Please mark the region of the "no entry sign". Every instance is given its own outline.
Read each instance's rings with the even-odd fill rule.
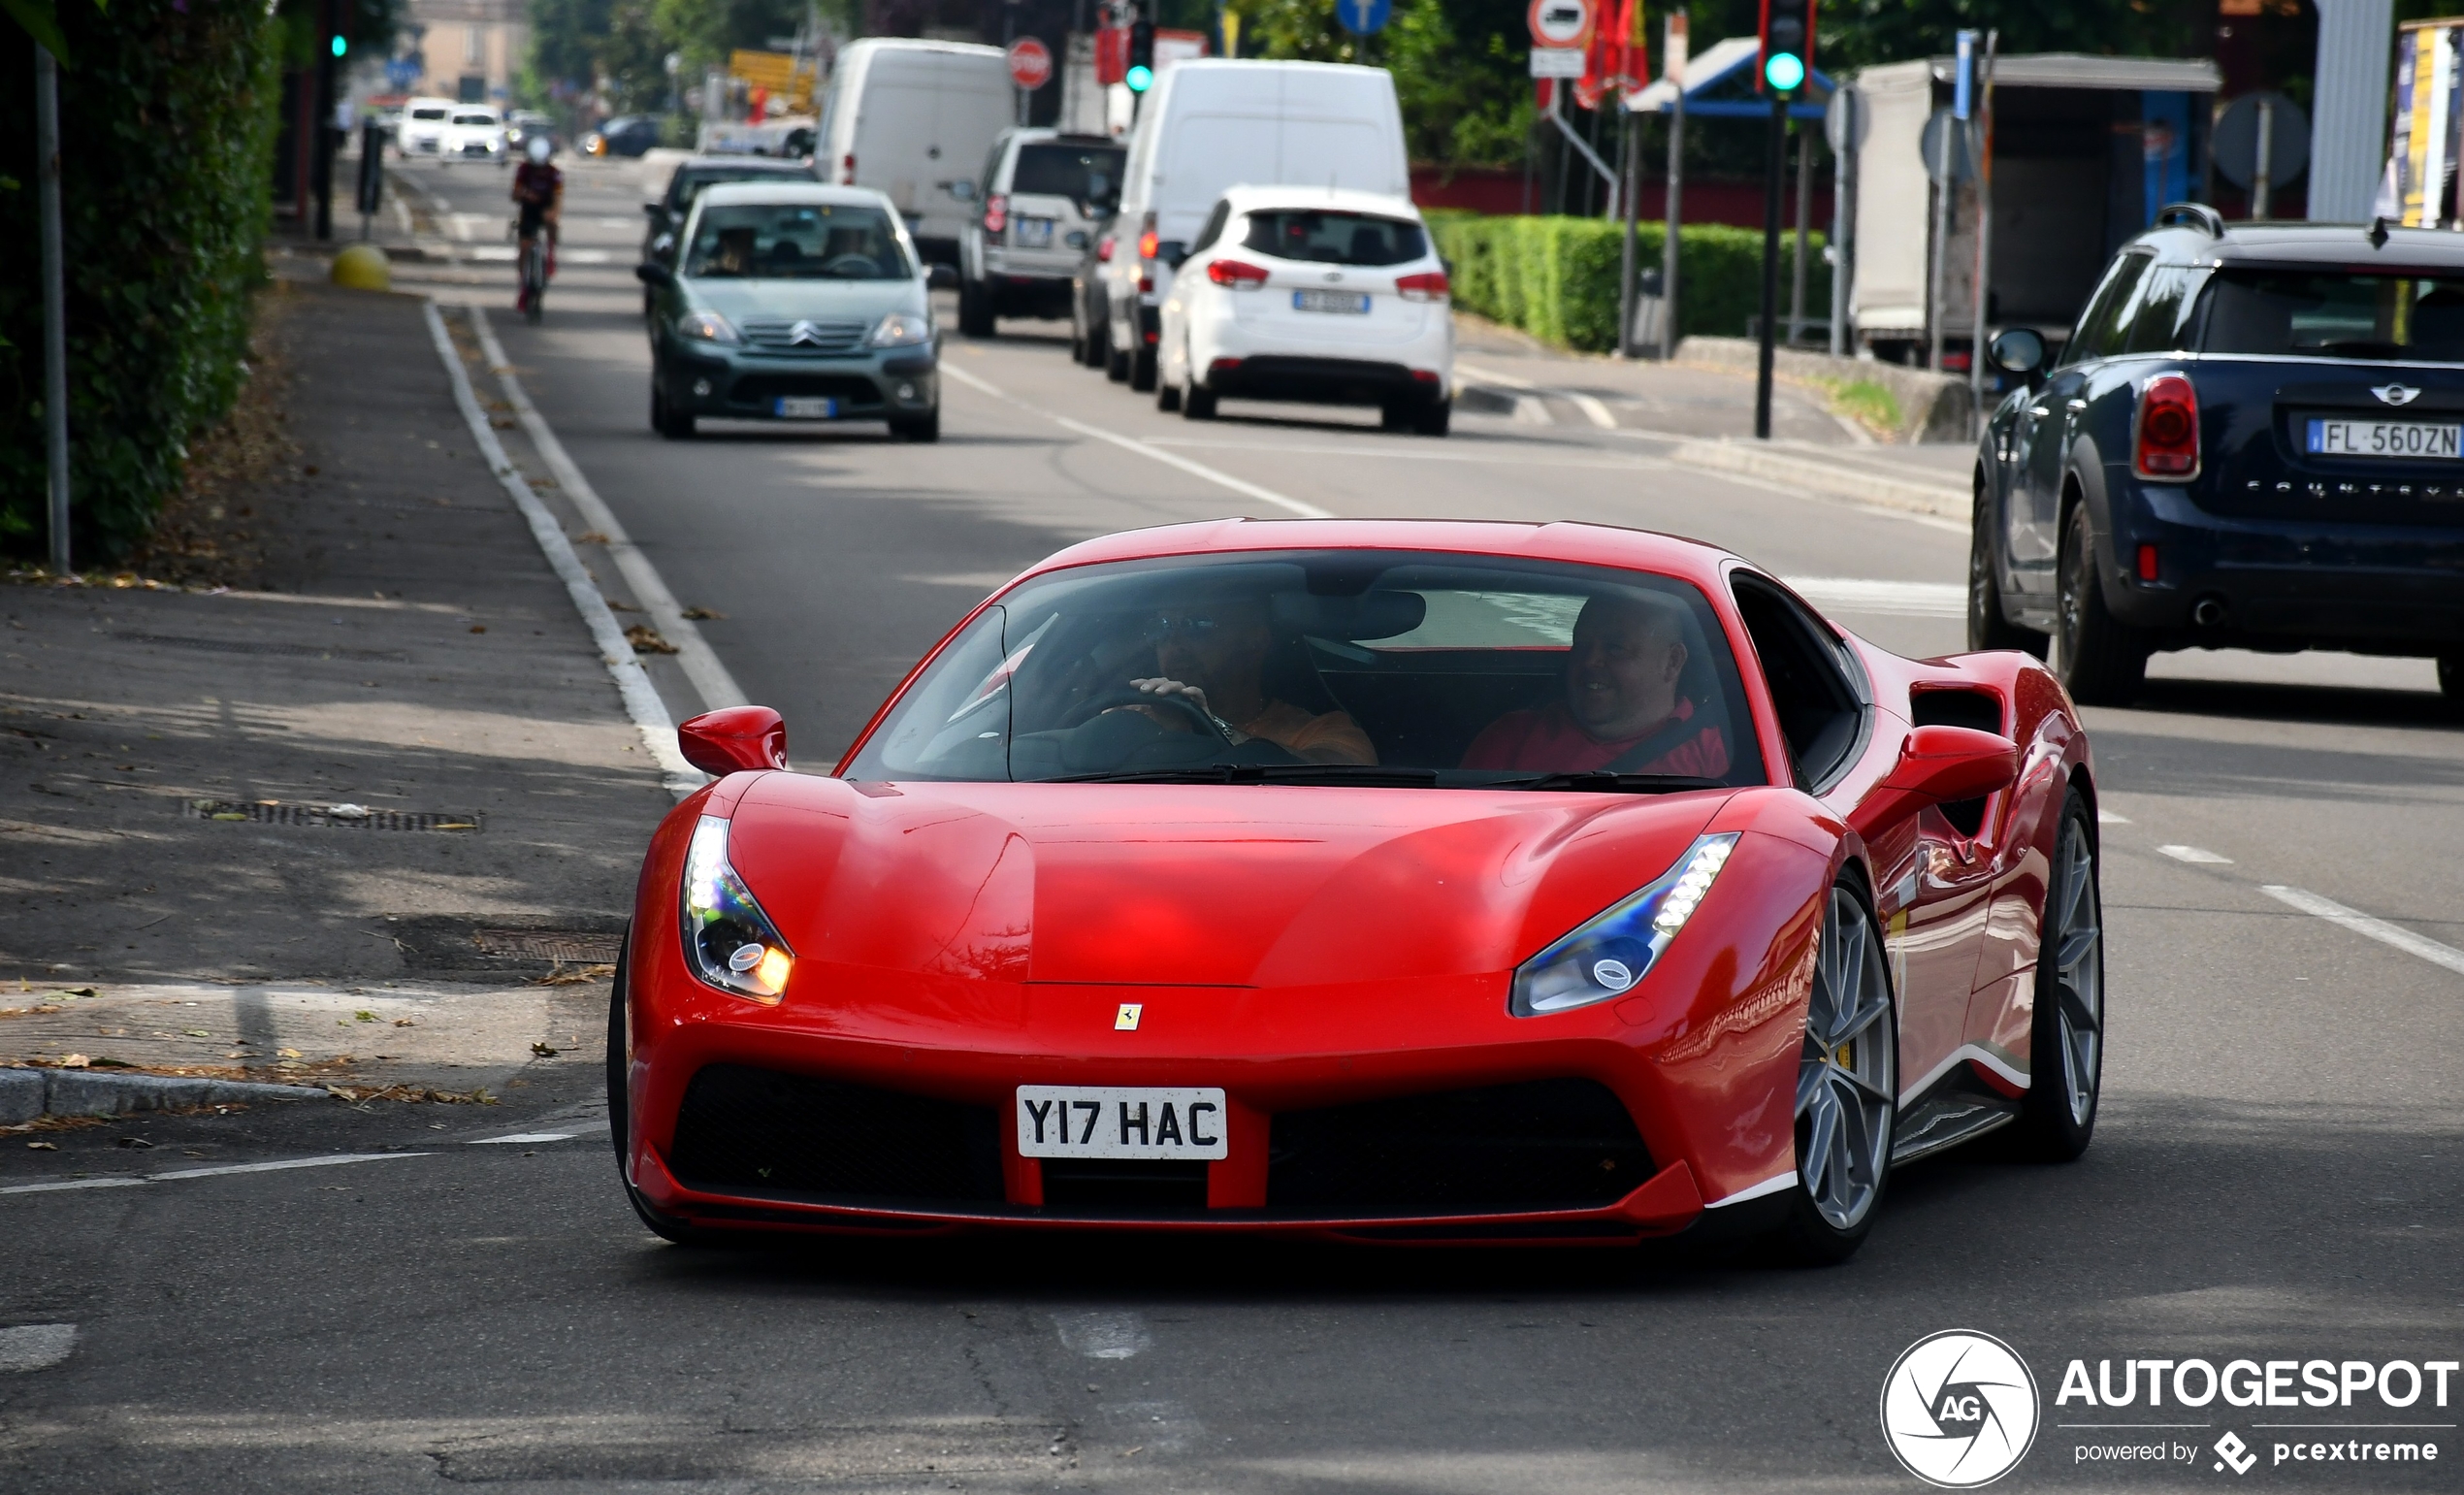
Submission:
[[[1049,48],[1039,39],[1030,36],[1017,39],[1007,48],[1006,57],[1009,73],[1018,87],[1031,92],[1048,83],[1053,72],[1053,58]]]

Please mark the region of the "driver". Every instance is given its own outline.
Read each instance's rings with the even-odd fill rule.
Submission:
[[[1475,739],[1460,764],[1466,768],[1583,772],[1603,770],[1716,778],[1726,773],[1730,757],[1719,726],[1693,723],[1697,704],[1678,690],[1688,656],[1678,604],[1653,595],[1613,593],[1594,596],[1584,603],[1573,628],[1563,699],[1537,709],[1513,710],[1492,723]]]
[[[1264,600],[1253,596],[1225,596],[1213,601],[1167,608],[1150,625],[1159,675],[1129,682],[1148,695],[1183,698],[1215,718],[1234,744],[1261,737],[1309,763],[1375,765],[1378,754],[1367,734],[1347,712],[1337,710],[1316,715],[1267,694],[1263,672],[1273,640]],[[1132,706],[1170,730],[1197,731],[1181,710]]]

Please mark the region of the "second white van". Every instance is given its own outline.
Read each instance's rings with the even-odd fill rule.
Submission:
[[[1216,204],[1231,186],[1313,186],[1409,198],[1410,173],[1392,77],[1381,68],[1297,61],[1201,59],[1180,63],[1162,74],[1132,133],[1117,222],[1120,247],[1102,268],[1105,306],[1112,334],[1108,373],[1143,391],[1154,388],[1160,306],[1169,295],[1172,274]]]
[[[963,228],[974,211],[977,173],[997,135],[1013,121],[1014,94],[1002,49],[988,46],[909,39],[866,38],[850,45],[838,57],[816,149],[826,181],[872,187],[888,195],[904,218],[919,252],[928,262],[957,266]]]

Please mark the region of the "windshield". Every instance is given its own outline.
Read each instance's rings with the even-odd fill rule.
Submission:
[[[853,779],[1213,781],[1676,790],[1766,782],[1733,656],[1708,603],[1691,584],[1658,575],[1568,564],[1419,553],[1276,552],[1145,561],[1073,569],[1029,581],[979,616],[904,693],[848,770]]]
[[[411,115],[414,119],[425,120],[435,120],[446,118],[447,111],[434,108],[421,108],[412,110]]]
[[[467,126],[492,126],[498,122],[493,114],[482,113],[457,114],[453,121],[456,125]]]
[[[1010,189],[1013,194],[1042,194],[1070,198],[1085,213],[1089,203],[1108,203],[1119,195],[1122,148],[1054,144],[1031,144],[1021,147],[1013,170]]]
[[[816,179],[809,169],[803,171],[747,166],[739,168],[729,167],[699,168],[679,173],[675,180],[670,207],[679,213],[688,209],[704,188],[719,183],[752,180],[784,180]]]
[[[1424,231],[1415,223],[1350,212],[1311,211],[1253,211],[1248,214],[1245,247],[1283,259],[1357,266],[1387,266],[1420,259],[1427,253]]]
[[[2208,353],[2321,355],[2333,357],[2464,361],[2464,276],[2359,274],[2337,270],[2263,270],[2227,268],[2217,272],[2211,283],[2202,345]]]
[[[914,274],[889,216],[875,207],[843,204],[729,205],[706,208],[697,221],[686,275],[700,277],[784,278],[874,280],[913,278]]]

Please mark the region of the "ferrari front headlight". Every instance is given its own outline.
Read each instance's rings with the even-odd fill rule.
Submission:
[[[1736,832],[1702,836],[1664,876],[1547,947],[1515,970],[1509,1008],[1514,1016],[1534,1016],[1569,1010],[1621,995],[1637,986],[1695,912],[1736,845]]]
[[[794,955],[727,858],[730,822],[721,817],[700,817],[688,852],[683,883],[681,926],[687,961],[704,984],[766,1004],[779,1003],[794,963]]]

